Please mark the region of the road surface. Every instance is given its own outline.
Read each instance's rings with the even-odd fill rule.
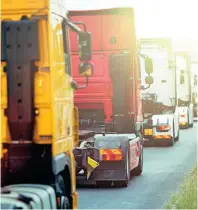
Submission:
[[[79,208],[82,209],[159,209],[163,209],[163,207],[169,200],[172,194],[178,190],[180,184],[183,180],[184,176],[196,165],[197,157],[197,136],[196,129],[198,129],[198,123],[194,123],[194,127],[189,129],[180,131],[180,140],[172,147],[152,147],[144,149],[144,170],[142,175],[138,177],[132,177],[127,188],[82,188],[78,188],[79,198]]]

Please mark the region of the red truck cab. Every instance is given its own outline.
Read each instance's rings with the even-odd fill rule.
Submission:
[[[138,64],[138,60],[135,28],[134,13],[133,8],[112,8],[114,9],[109,9],[85,11],[70,11],[69,16],[73,22],[81,22],[85,23],[87,29],[92,35],[92,62],[94,63],[95,67],[94,75],[89,79],[89,86],[85,89],[80,89],[75,92],[75,103],[79,110],[80,122],[80,126],[84,129],[88,129],[93,128],[99,132],[104,128],[106,132],[127,133],[134,133],[137,131],[137,127],[141,128],[141,124],[143,119],[142,112],[142,108],[140,94],[140,78]],[[71,55],[74,80],[80,84],[85,82],[85,79],[80,76],[78,71],[79,59],[77,49],[78,49],[76,35],[71,31]]]

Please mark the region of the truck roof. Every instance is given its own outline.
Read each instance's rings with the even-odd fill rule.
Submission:
[[[112,8],[99,9],[87,10],[75,10],[71,11],[70,9],[69,14],[71,14],[72,16],[87,15],[98,15],[115,14],[130,14],[134,12],[134,9],[131,7],[116,7]]]

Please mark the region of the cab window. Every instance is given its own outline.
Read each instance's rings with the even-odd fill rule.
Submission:
[[[69,32],[69,27],[63,23],[62,22],[63,38],[63,44],[65,62],[65,69],[67,74],[70,75],[71,75],[71,67],[70,52],[70,47]]]

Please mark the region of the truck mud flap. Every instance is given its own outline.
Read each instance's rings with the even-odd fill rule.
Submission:
[[[96,148],[75,148],[73,151],[74,156],[76,161],[76,172],[78,173],[83,169],[86,174],[89,168],[89,163],[88,165],[89,159],[90,157],[95,163],[96,161],[99,165],[100,159],[100,154],[98,149]]]
[[[5,206],[9,207],[8,204],[10,203],[5,203],[9,200],[7,199],[12,199],[12,201],[16,201],[12,204],[15,206],[22,207],[26,206],[25,209],[56,209],[56,197],[54,189],[50,186],[46,185],[30,184],[26,184],[20,185],[22,184],[18,184],[16,185],[12,185],[2,188],[1,197],[1,207],[3,203],[4,208]]]

